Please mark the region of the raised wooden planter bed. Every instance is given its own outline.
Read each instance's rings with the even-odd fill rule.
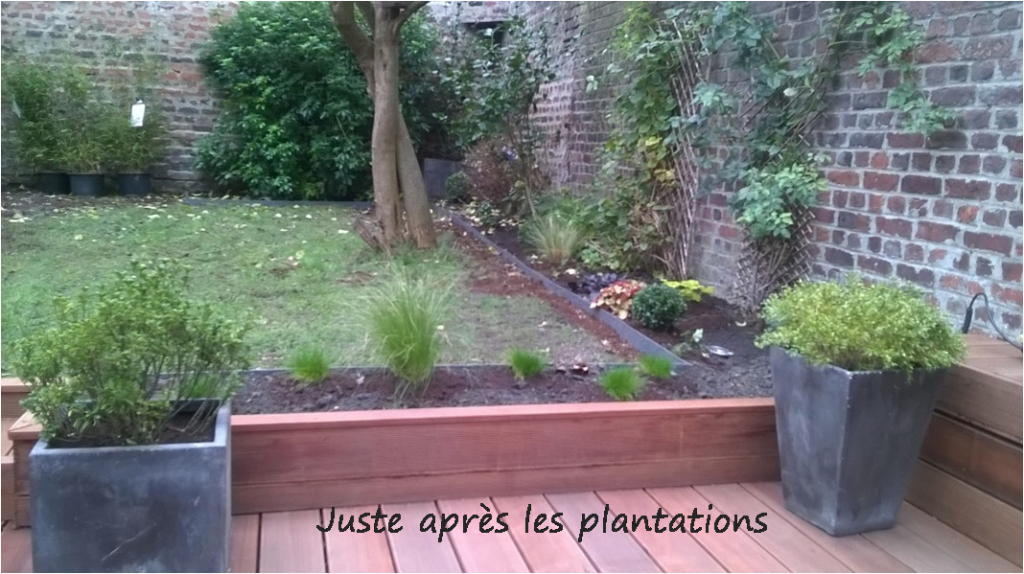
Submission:
[[[778,465],[773,402],[769,399],[710,399],[681,401],[480,407],[270,415],[240,415],[232,418],[233,482],[233,512],[238,514],[450,498],[778,480]],[[15,520],[18,525],[28,525],[29,493],[25,460],[39,433],[28,415],[10,430],[15,452]]]

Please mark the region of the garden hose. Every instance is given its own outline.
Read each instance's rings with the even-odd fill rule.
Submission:
[[[993,319],[993,315],[990,308],[987,296],[984,292],[979,292],[973,296],[967,308],[964,321],[961,330],[962,334],[967,334],[969,330],[973,317],[973,306],[979,297],[983,298],[988,320],[997,333],[1002,339],[1021,351],[1022,347],[1021,343],[1013,341],[1005,335]]]

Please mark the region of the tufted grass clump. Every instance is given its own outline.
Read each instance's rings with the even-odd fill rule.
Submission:
[[[298,349],[289,359],[287,366],[292,376],[297,380],[306,385],[314,385],[323,382],[330,373],[330,361],[324,351],[320,347],[309,346]]]
[[[814,364],[828,364],[852,371],[937,369],[947,367],[961,360],[966,350],[963,340],[954,330],[937,308],[926,301],[921,291],[909,285],[893,283],[866,284],[860,277],[851,277],[842,282],[801,282],[769,297],[761,313],[769,327],[757,340],[758,347],[777,346],[796,352]]]
[[[541,355],[535,352],[518,348],[513,348],[508,353],[507,359],[512,370],[517,380],[524,380],[538,375],[542,373],[545,367],[545,360]]]
[[[607,371],[601,375],[599,382],[602,387],[608,396],[616,400],[622,401],[635,399],[636,397],[646,384],[646,380],[641,377],[634,369],[626,367],[621,367]]]
[[[639,357],[639,367],[642,373],[647,376],[658,379],[669,379],[672,375],[673,365],[672,361],[664,357],[646,354]]]
[[[575,255],[581,244],[583,236],[578,227],[571,222],[553,214],[549,214],[532,220],[524,226],[524,236],[529,245],[547,262],[552,265],[559,266],[563,265]]]
[[[412,391],[421,392],[426,389],[436,363],[447,340],[443,333],[444,321],[449,315],[451,286],[449,282],[427,276],[413,277],[408,272],[396,272],[382,284],[371,289],[365,297],[359,300],[356,312],[360,314],[369,352],[375,362],[386,366],[399,380],[396,394],[400,398]]]

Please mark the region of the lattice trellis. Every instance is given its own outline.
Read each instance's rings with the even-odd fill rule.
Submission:
[[[809,273],[811,264],[810,247],[813,234],[812,222],[813,214],[809,208],[804,208],[795,214],[792,234],[790,238],[771,238],[754,241],[747,238],[739,257],[736,278],[732,288],[732,294],[741,310],[750,315],[755,314],[769,295],[787,286],[804,277]]]

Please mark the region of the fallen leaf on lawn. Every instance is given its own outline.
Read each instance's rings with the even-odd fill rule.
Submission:
[[[347,234],[350,232],[347,230],[338,230],[338,233],[341,234]]]
[[[79,234],[77,234],[73,237],[75,241],[79,241],[83,239],[83,235]]]

